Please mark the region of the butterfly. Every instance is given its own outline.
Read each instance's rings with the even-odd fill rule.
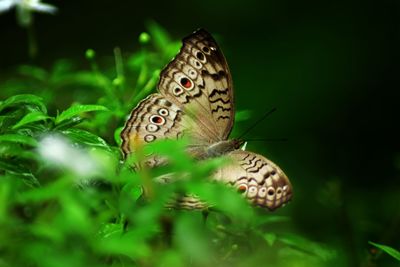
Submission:
[[[292,187],[290,181],[281,169],[273,162],[258,154],[240,149],[244,141],[236,139],[228,139],[234,123],[234,111],[232,77],[225,58],[213,37],[205,29],[200,29],[183,39],[183,44],[178,54],[161,72],[158,84],[158,93],[151,94],[137,105],[131,113],[121,134],[122,142],[121,148],[126,158],[131,153],[135,153],[140,145],[162,139],[178,139],[184,136],[189,137],[190,143],[186,150],[194,157],[200,160],[214,157],[225,156],[230,159],[230,163],[220,168],[214,174],[212,178],[234,187],[253,204],[273,210],[287,203],[292,198]],[[179,205],[184,208],[200,208],[204,206],[202,201],[197,201],[195,197],[188,196],[181,199]],[[155,156],[147,160],[147,165],[153,167],[165,163],[163,158]]]

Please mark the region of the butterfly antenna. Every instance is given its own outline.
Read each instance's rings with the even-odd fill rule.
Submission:
[[[267,112],[261,117],[250,127],[240,135],[238,139],[242,139],[245,135],[253,129],[261,122],[267,117],[271,114],[276,111],[276,108],[275,107],[273,108]]]
[[[284,142],[288,141],[288,138],[257,138],[253,139],[246,139],[246,141],[265,141],[270,142],[268,141],[277,142]]]

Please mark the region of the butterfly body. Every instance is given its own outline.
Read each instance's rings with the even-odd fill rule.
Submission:
[[[207,147],[206,152],[206,158],[210,158],[222,156],[240,148],[240,147],[244,142],[244,141],[236,139],[231,139],[229,140],[224,140],[214,143]]]
[[[235,187],[250,201],[255,204],[272,210],[283,205],[290,200],[292,193],[291,185],[288,179],[281,169],[271,161],[260,155],[251,152],[239,150],[244,141],[236,139],[228,139],[234,120],[233,87],[229,69],[221,50],[209,33],[201,29],[183,39],[183,45],[179,53],[161,72],[158,87],[159,92],[150,95],[139,103],[133,110],[121,134],[122,142],[121,148],[125,156],[135,152],[140,145],[160,139],[178,139],[186,135],[190,141],[187,150],[193,157],[200,160],[214,157],[225,156],[229,158],[231,163],[218,169],[213,176],[215,180],[223,182]],[[204,206],[200,200],[196,204],[193,197],[187,196],[179,201],[179,206],[185,208]],[[147,160],[147,165],[153,167],[168,163],[165,159],[154,156]]]

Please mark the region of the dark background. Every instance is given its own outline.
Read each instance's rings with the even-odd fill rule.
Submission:
[[[113,47],[120,46],[123,52],[133,51],[139,47],[137,37],[145,28],[146,20],[155,20],[177,40],[200,27],[206,28],[216,37],[227,58],[233,75],[237,110],[251,110],[252,120],[236,124],[239,129],[245,129],[268,110],[274,107],[278,110],[254,129],[247,138],[288,138],[287,142],[249,142],[248,149],[265,155],[280,165],[292,181],[295,193],[293,201],[286,210],[298,230],[308,233],[312,239],[336,246],[347,253],[349,266],[359,266],[368,253],[368,241],[380,242],[399,248],[400,211],[398,206],[400,201],[399,96],[399,5],[397,1],[351,1],[330,3],[315,1],[218,1],[204,0],[183,2],[173,1],[49,1],[60,9],[57,15],[35,15],[35,27],[39,44],[39,57],[33,62],[27,58],[26,32],[16,24],[14,11],[0,15],[0,67],[3,74],[22,63],[32,63],[42,66],[50,66],[57,59],[66,57],[84,61],[84,50],[94,48],[98,55],[112,55]]]

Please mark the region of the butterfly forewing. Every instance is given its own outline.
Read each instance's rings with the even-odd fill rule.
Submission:
[[[136,148],[137,147],[153,141],[157,139],[162,139],[167,137],[178,138],[182,135],[183,128],[181,124],[182,111],[179,107],[166,99],[166,98],[159,94],[151,94],[146,99],[142,100],[132,112],[121,134],[122,140],[123,140],[121,148],[125,155],[135,152]]]
[[[199,30],[183,40],[183,45],[177,56],[167,66],[161,73],[158,88],[160,92],[182,107],[183,111],[195,121],[198,126],[199,130],[204,131],[208,138],[203,142],[210,143],[226,139],[230,133],[233,123],[234,116],[233,101],[233,91],[230,71],[223,55],[220,49],[210,34],[203,30]]]
[[[215,142],[226,139],[232,127],[234,114],[233,105],[233,94],[231,76],[225,58],[213,38],[205,30],[199,30],[184,39],[182,48],[178,54],[161,72],[158,87],[160,94],[153,94],[140,102],[132,112],[121,134],[123,142],[122,147],[125,156],[134,151],[141,144],[167,138],[178,138],[184,135],[190,138],[193,154],[202,154],[199,150]]]

